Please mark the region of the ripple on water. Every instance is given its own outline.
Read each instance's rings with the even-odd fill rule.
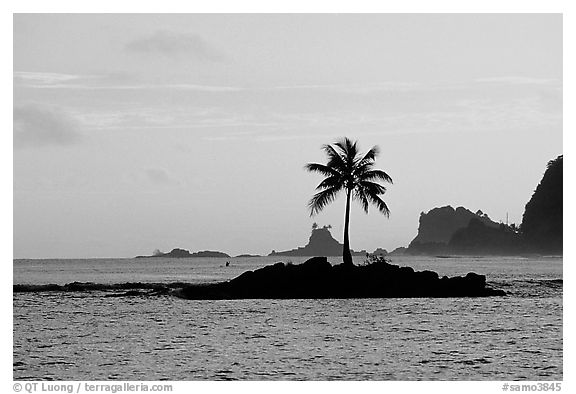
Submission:
[[[508,297],[504,299],[292,300],[244,300],[188,303],[167,296],[126,300],[119,298],[75,297],[65,294],[55,298],[26,294],[14,296],[14,379],[67,380],[128,380],[153,379],[188,380],[201,379],[224,380],[242,379],[327,380],[353,379],[434,380],[511,380],[515,379],[562,380],[562,297]],[[53,319],[44,319],[48,309],[52,312]]]

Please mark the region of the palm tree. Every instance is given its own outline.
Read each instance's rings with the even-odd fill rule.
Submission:
[[[329,158],[327,164],[309,163],[304,167],[307,171],[320,173],[326,177],[316,188],[317,192],[309,201],[310,216],[317,214],[326,206],[335,199],[340,191],[346,191],[346,204],[344,233],[343,260],[346,265],[353,265],[349,242],[349,229],[350,199],[358,200],[366,214],[370,203],[374,204],[381,213],[388,217],[390,212],[386,204],[380,197],[387,189],[376,181],[382,181],[392,183],[391,177],[382,170],[373,169],[375,159],[379,152],[379,148],[375,146],[362,156],[358,151],[357,142],[352,142],[349,138],[344,138],[331,145],[326,143],[322,148]]]

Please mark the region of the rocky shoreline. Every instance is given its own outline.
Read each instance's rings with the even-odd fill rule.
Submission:
[[[314,257],[299,265],[287,264],[281,262],[253,271],[248,271],[229,281],[212,284],[190,285],[171,292],[176,296],[186,299],[196,300],[239,299],[285,299],[312,298],[317,299],[340,298],[398,298],[431,297],[439,298],[452,297],[481,297],[506,295],[505,291],[488,287],[485,276],[470,272],[465,277],[439,277],[437,273],[432,271],[415,271],[410,267],[402,267],[390,264],[383,258],[362,266],[349,266],[342,264],[332,266],[325,257]]]
[[[235,278],[224,282],[201,284],[193,284],[182,282],[158,283],[133,282],[110,284],[103,284],[87,282],[75,282],[63,285],[52,284],[34,285],[13,284],[13,293],[42,292],[84,292],[99,291],[104,292],[106,297],[172,295],[181,298],[193,300],[246,299],[312,299],[365,298],[412,298],[417,297],[430,298],[506,296],[504,290],[494,289],[486,285],[486,277],[472,272],[462,277],[441,277],[434,271],[415,271],[410,267],[402,267],[388,263],[384,258],[378,257],[368,264],[357,266],[340,264],[332,266],[325,257],[314,257],[299,265],[281,262],[252,271],[247,271]]]

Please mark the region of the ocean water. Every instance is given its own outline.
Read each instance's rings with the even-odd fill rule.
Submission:
[[[563,335],[562,326],[562,258],[463,257],[459,258],[393,257],[391,263],[436,271],[441,275],[462,275],[471,271],[486,275],[488,284],[509,292],[507,297],[431,299],[254,300],[189,301],[170,296],[106,297],[107,291],[15,293],[13,297],[13,324],[14,336],[13,379],[56,380],[461,380],[562,380]],[[210,282],[230,279],[249,269],[254,269],[279,261],[303,262],[305,258],[262,257],[238,259],[101,259],[75,260],[14,260],[14,284],[63,284],[76,281],[102,283],[139,282]]]

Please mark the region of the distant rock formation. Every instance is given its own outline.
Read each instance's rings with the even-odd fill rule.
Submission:
[[[541,181],[526,206],[521,226],[496,223],[480,211],[475,214],[461,206],[455,210],[449,206],[433,209],[426,214],[421,213],[418,234],[405,251],[408,254],[442,255],[446,254],[507,255],[515,255],[531,253],[546,254],[562,254],[563,250],[563,155],[549,162]],[[390,254],[398,254],[403,250],[399,248]]]
[[[312,232],[307,245],[303,247],[286,251],[276,252],[274,249],[268,256],[341,256],[343,252],[343,245],[333,238],[329,230],[330,230],[331,226],[324,226],[320,228],[316,225],[312,227]],[[353,255],[366,255],[366,250],[358,252],[351,251]]]
[[[221,258],[231,258],[228,254],[222,252],[214,251],[202,251],[191,253],[187,250],[178,248],[176,248],[171,251],[167,253],[163,253],[157,250],[156,250],[152,256],[137,256],[136,258],[192,258],[210,258],[214,257]]]
[[[410,244],[407,251],[410,254],[438,254],[449,252],[448,245],[453,235],[458,231],[467,227],[471,219],[475,219],[482,223],[489,228],[498,228],[499,224],[494,222],[485,214],[481,211],[473,212],[463,207],[454,208],[449,206],[439,208],[435,208],[426,213],[422,212],[420,216],[418,234]]]
[[[415,272],[411,267],[402,267],[387,263],[385,259],[379,258],[364,266],[351,266],[343,264],[332,266],[325,257],[315,257],[299,265],[278,263],[253,271],[248,271],[229,281],[212,284],[192,285],[171,292],[181,298],[197,300],[212,299],[294,299],[359,298],[434,297],[478,297],[507,295],[504,291],[490,288],[486,284],[486,276],[470,273],[463,277],[440,278],[436,272],[428,271]]]
[[[422,212],[419,219],[419,226],[418,233],[412,242],[426,243],[431,242],[448,243],[454,233],[458,230],[467,226],[473,217],[483,222],[490,227],[497,228],[498,224],[494,222],[485,214],[481,210],[475,213],[463,207],[454,208],[448,205],[440,208],[435,208],[426,213]]]
[[[372,255],[379,256],[384,256],[388,255],[388,251],[385,249],[381,248],[377,248],[372,254]]]
[[[520,229],[525,240],[528,250],[539,253],[545,253],[562,254],[563,248],[563,155],[559,155],[556,159],[550,161],[544,174],[542,179],[533,194],[530,200],[526,205]]]
[[[261,255],[249,254],[241,254],[234,257],[237,258],[247,258],[262,257]]]
[[[406,255],[407,253],[407,248],[405,247],[398,247],[388,254],[390,256],[399,256]]]
[[[513,255],[522,253],[525,249],[523,240],[520,234],[515,231],[513,227],[500,224],[498,228],[489,227],[483,222],[473,217],[466,228],[460,229],[455,232],[447,246],[448,253],[465,255],[469,254],[480,255]]]

